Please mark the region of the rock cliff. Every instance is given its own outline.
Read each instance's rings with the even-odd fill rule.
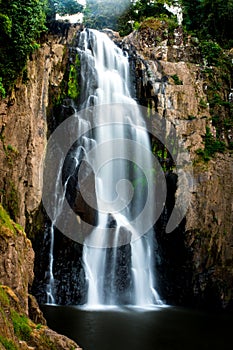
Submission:
[[[10,95],[0,103],[0,234],[0,248],[1,252],[0,265],[0,349],[79,349],[76,343],[61,335],[49,329],[34,297],[28,293],[34,279],[34,253],[31,242],[26,236],[23,228],[30,225],[34,214],[40,206],[42,189],[42,173],[43,159],[49,130],[48,126],[47,109],[50,103],[50,91],[59,94],[59,86],[65,74],[68,56],[68,44],[72,39],[77,28],[64,24],[56,23],[53,35],[48,35],[42,40],[41,47],[33,55],[28,62],[27,69],[27,77],[20,77]],[[14,221],[12,221],[2,206],[3,205]]]
[[[28,288],[32,284],[33,276],[34,253],[30,241],[21,227],[13,222],[0,204],[0,247],[1,253],[0,276],[1,285],[0,286],[0,349],[55,349],[80,349],[77,344],[65,337],[56,333],[48,328],[41,312],[34,297],[29,295]]]
[[[229,99],[231,88],[232,65],[228,65],[228,71],[226,72],[220,58],[216,67],[209,65],[203,60],[197,39],[184,35],[181,27],[176,29],[173,36],[169,36],[165,21],[153,25],[148,24],[126,37],[121,44],[129,53],[133,68],[136,72],[135,87],[137,98],[141,104],[148,107],[153,119],[153,113],[157,113],[171,123],[189,151],[193,165],[193,186],[190,205],[186,216],[179,227],[170,234],[164,232],[163,216],[156,225],[158,240],[160,247],[161,261],[158,267],[162,288],[161,293],[170,303],[183,304],[214,308],[227,308],[232,309],[233,293],[233,270],[232,266],[233,252],[233,231],[232,227],[233,217],[232,197],[233,191],[233,172],[232,151],[229,146],[232,140],[233,112]],[[219,146],[222,140],[226,145],[224,153],[212,152],[208,153],[208,135],[211,139],[211,146]],[[227,60],[231,61],[231,55]]]
[[[47,111],[50,101],[49,91],[57,91],[65,73],[68,56],[68,48],[67,43],[73,39],[75,28],[66,29],[62,26],[57,28],[57,34],[49,35],[43,40],[40,48],[33,55],[28,62],[27,69],[27,78],[23,77],[19,78],[10,96],[3,100],[0,105],[0,154],[1,162],[0,191],[1,201],[11,215],[11,217],[24,227],[26,224],[26,217],[29,221],[32,214],[38,207],[41,201],[42,185],[42,172],[44,152],[46,147],[48,128]]]

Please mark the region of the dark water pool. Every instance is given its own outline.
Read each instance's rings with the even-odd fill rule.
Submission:
[[[43,305],[42,309],[50,327],[59,332],[73,339],[85,350],[216,350],[233,350],[233,315],[225,314],[205,313],[174,307],[165,307],[143,310],[135,308],[114,308],[94,310],[87,310],[75,307]]]

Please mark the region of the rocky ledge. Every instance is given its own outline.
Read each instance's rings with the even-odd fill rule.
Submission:
[[[34,297],[30,295],[28,291],[33,279],[33,275],[34,253],[31,244],[22,228],[13,222],[0,204],[0,279],[1,283],[0,288],[0,350],[9,349],[15,350],[20,349],[39,349],[43,350],[52,349],[62,350],[67,349],[73,350],[81,348],[75,342],[62,335],[60,335],[48,328],[41,312]]]

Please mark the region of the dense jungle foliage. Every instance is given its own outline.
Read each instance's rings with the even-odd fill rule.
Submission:
[[[86,0],[87,6],[85,10],[85,21],[87,25],[100,29],[107,26],[115,30],[120,30],[129,31],[133,27],[127,26],[128,22],[139,23],[149,17],[172,16],[164,7],[164,3],[171,4],[180,4],[183,10],[184,16],[183,24],[186,29],[193,32],[200,38],[215,40],[223,46],[228,48],[233,46],[233,33],[231,29],[233,24],[233,0],[156,0],[120,0],[116,1],[112,0]]]
[[[84,8],[74,0],[5,0],[0,0],[0,96],[4,97],[5,95],[11,88],[19,74],[23,74],[26,81],[27,75],[25,69],[27,59],[33,51],[39,47],[39,40],[42,33],[47,31],[48,19],[54,18],[55,13],[64,14],[72,14],[80,11]]]
[[[165,9],[164,3],[172,4],[178,3],[183,7],[184,17],[183,25],[186,30],[191,32],[201,40],[215,42],[223,48],[231,48],[233,45],[233,32],[231,29],[233,25],[233,0],[137,0],[86,0],[86,7],[84,7],[75,0],[0,0],[0,97],[4,97],[6,93],[10,90],[19,74],[23,74],[26,80],[27,75],[25,70],[26,62],[31,53],[39,47],[39,40],[42,33],[48,31],[48,23],[55,18],[55,13],[62,15],[83,12],[85,25],[90,27],[99,29],[107,27],[119,31],[123,35],[130,33],[134,29],[138,29],[142,21],[149,17],[164,18],[169,18],[174,21],[175,17]]]

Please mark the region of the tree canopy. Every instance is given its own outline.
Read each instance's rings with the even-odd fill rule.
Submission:
[[[0,26],[1,30],[0,35],[0,75],[6,88],[8,88],[25,66],[26,60],[29,54],[38,46],[37,41],[42,31],[46,30],[45,24],[46,16],[46,0],[27,0],[25,3],[25,0],[0,0]]]
[[[184,9],[184,24],[188,30],[194,31],[201,39],[211,39],[216,41],[225,47],[233,47],[233,33],[232,29],[233,25],[233,0],[192,0],[194,1],[186,0],[182,0],[181,2]]]
[[[72,15],[83,11],[83,5],[82,5],[75,0],[54,0],[54,5],[56,13],[57,13],[62,16],[65,15]]]
[[[132,25],[129,24],[133,21],[141,21],[148,17],[155,16],[159,16],[163,14],[167,14],[168,12],[164,7],[165,0],[150,1],[146,0],[135,0],[137,1],[129,0],[86,0],[86,8],[84,12],[84,22],[86,26],[97,29],[101,29],[107,27],[114,30],[121,31],[125,34],[132,30]]]
[[[8,90],[19,74],[24,68],[28,57],[38,45],[37,42],[42,32],[47,30],[46,23],[46,19],[54,19],[56,13],[63,15],[67,14],[69,15],[84,11],[84,21],[85,25],[92,28],[101,29],[107,27],[121,32],[122,35],[128,34],[132,29],[132,23],[134,23],[134,28],[148,17],[172,16],[164,7],[165,2],[171,4],[178,3],[182,6],[184,13],[184,20],[183,25],[187,30],[192,32],[202,40],[213,40],[225,48],[229,48],[233,46],[233,32],[231,29],[233,26],[233,0],[116,0],[86,0],[86,6],[85,8],[75,0],[0,0],[0,96],[4,95],[5,89]]]
[[[129,9],[131,5],[131,1],[129,0],[86,0],[86,8],[84,11],[84,22],[86,26],[97,29],[101,29],[107,27],[114,30],[119,30],[118,21],[120,17],[123,13]]]
[[[47,30],[46,23],[46,19],[55,17],[55,13],[59,13],[61,15],[69,14],[69,15],[77,13],[83,10],[83,6],[75,0],[0,0],[0,97],[5,95],[5,91],[8,91],[18,76],[25,68],[27,59],[34,50],[39,47],[38,40],[42,32]]]

